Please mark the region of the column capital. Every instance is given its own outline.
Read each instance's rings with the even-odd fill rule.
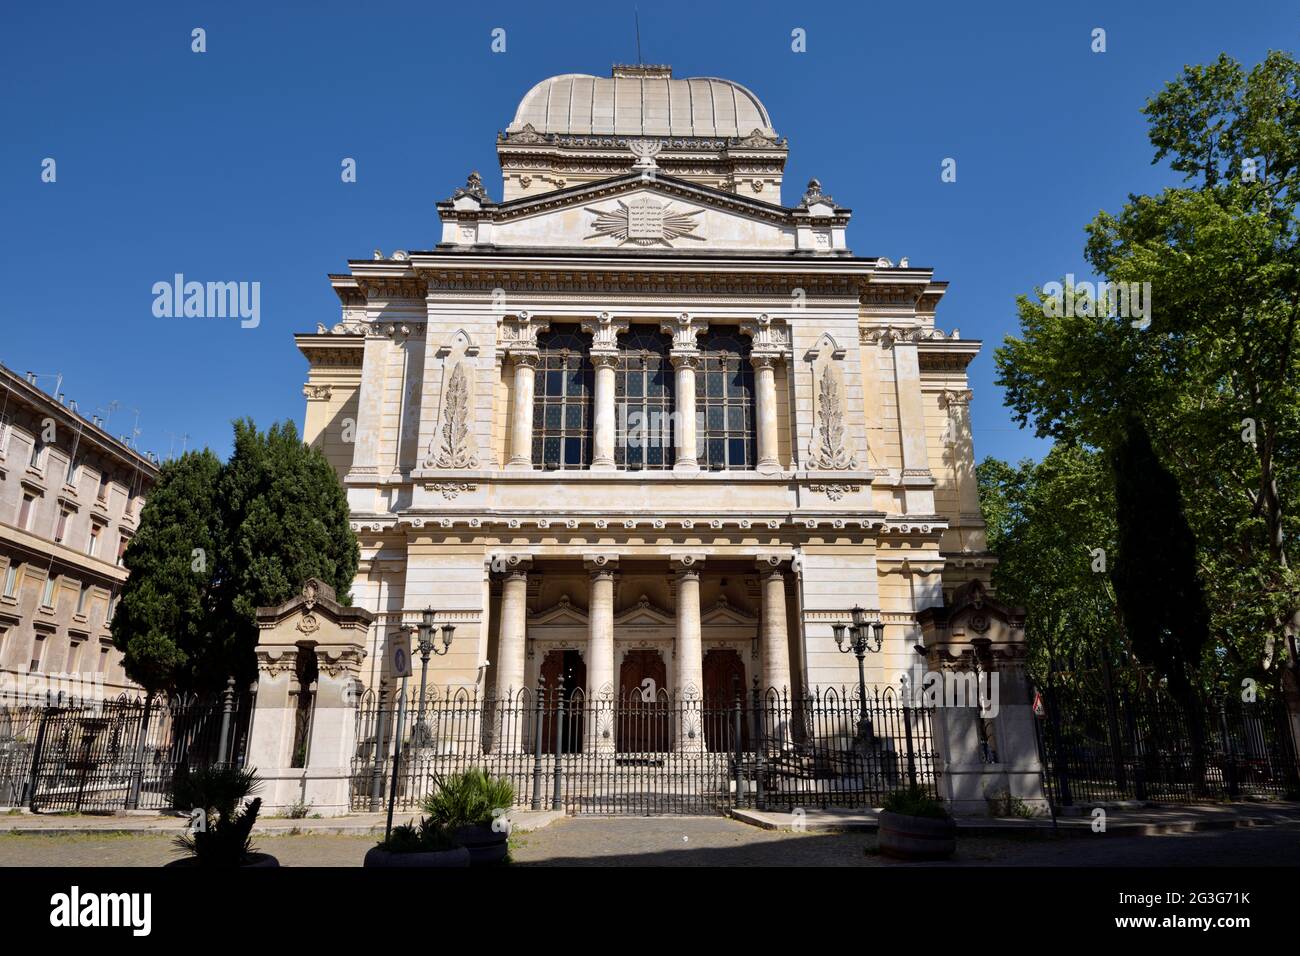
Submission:
[[[529,554],[516,554],[494,553],[490,560],[490,568],[493,573],[505,577],[526,577],[532,566],[533,556]]]
[[[617,336],[629,329],[629,320],[614,317],[610,312],[602,312],[593,318],[585,319],[580,322],[580,328],[593,336],[593,352],[599,350],[618,350]]]
[[[698,577],[705,560],[705,555],[693,553],[674,553],[669,556],[670,567],[679,577],[692,576]]]
[[[698,369],[701,357],[699,351],[693,348],[689,350],[679,350],[674,348],[669,354],[669,359],[674,369],[686,368],[692,370]]]
[[[791,562],[791,554],[776,552],[774,553],[765,553],[758,555],[755,559],[755,565],[761,576],[776,575],[781,575],[788,569]]]
[[[522,346],[510,346],[507,350],[507,354],[516,366],[524,366],[532,368],[538,367],[540,360],[540,353],[536,347]]]
[[[592,364],[593,368],[616,368],[619,358],[619,351],[611,349],[597,349],[593,348],[589,353],[589,358]]]
[[[742,321],[739,326],[739,332],[752,338],[752,349],[756,352],[774,352],[782,354],[791,347],[791,333],[786,320],[775,318],[766,313],[762,313],[751,319]]]
[[[697,336],[708,329],[708,322],[684,311],[674,318],[661,322],[660,327],[661,331],[671,334],[673,338],[673,350],[694,350],[697,345]]]
[[[752,351],[750,358],[751,365],[756,369],[763,368],[774,368],[778,364],[785,361],[786,357],[784,353],[779,351],[769,349],[765,349],[761,351]]]
[[[605,576],[612,576],[616,575],[619,556],[615,554],[584,554],[583,559],[584,568],[589,571],[592,577]]]
[[[521,311],[513,315],[504,316],[501,321],[501,329],[502,345],[511,349],[515,347],[535,348],[538,333],[549,328],[550,320],[537,318],[526,311]]]

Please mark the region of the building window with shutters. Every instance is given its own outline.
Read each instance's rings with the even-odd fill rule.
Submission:
[[[54,538],[55,543],[63,543],[66,535],[68,520],[71,512],[66,508],[60,508],[58,517],[56,523]]]
[[[736,330],[724,327],[710,330],[699,337],[700,366],[696,376],[697,447],[700,467],[707,470],[736,470],[753,469],[756,463],[755,442],[755,404],[754,371],[750,361],[750,342]]]
[[[590,359],[591,335],[582,332],[576,324],[558,324],[537,336],[539,356],[535,387],[532,459],[543,470],[583,469],[589,466],[591,458],[592,399],[595,373]]]
[[[17,595],[18,585],[19,566],[17,562],[11,561],[6,567],[4,572],[3,597],[9,599],[15,599]]]
[[[671,338],[654,326],[635,325],[620,337],[619,357],[615,380],[616,426],[615,460],[618,467],[630,470],[653,469],[672,469],[675,460],[672,415],[675,405],[675,380],[670,358]]]
[[[20,507],[17,522],[18,529],[26,531],[30,529],[35,495],[28,493],[24,493]]]

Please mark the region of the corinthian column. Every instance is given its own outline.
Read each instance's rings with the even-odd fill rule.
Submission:
[[[696,389],[695,374],[699,360],[698,352],[679,352],[675,350],[669,356],[675,370],[675,403],[676,444],[673,470],[691,472],[699,470],[697,447],[696,412]]]
[[[502,574],[502,590],[497,655],[497,695],[502,698],[509,693],[516,693],[525,686],[525,648],[527,605],[527,576],[530,560],[527,556],[512,555],[505,558],[507,568]]]
[[[751,355],[751,363],[755,369],[757,418],[757,471],[770,472],[779,470],[778,447],[777,404],[775,382],[775,367],[780,358],[779,353],[767,352],[756,352]]]
[[[784,577],[781,567],[781,557],[771,556],[759,560],[758,565],[760,573],[762,597],[762,610],[760,644],[761,650],[762,688],[765,693],[770,688],[782,693],[790,688],[791,680]]]
[[[674,471],[699,471],[696,425],[696,385],[695,374],[699,361],[697,335],[707,327],[705,323],[687,313],[681,313],[674,321],[661,323],[661,330],[673,335],[673,344],[670,358],[675,370],[675,406],[674,413],[676,440]]]
[[[678,716],[673,747],[678,751],[697,752],[704,750],[703,713],[702,637],[700,618],[700,568],[704,559],[695,555],[678,555],[670,560],[675,571],[676,625],[675,658],[675,693],[678,704]]]
[[[533,468],[532,455],[532,439],[534,408],[535,371],[539,362],[537,349],[511,349],[509,354],[514,363],[513,401],[510,457],[507,463],[507,469],[529,469]]]
[[[590,355],[594,370],[593,454],[591,470],[613,470],[615,466],[615,380],[618,355],[617,351],[593,350]]]
[[[588,614],[589,630],[587,657],[588,701],[614,701],[614,626],[613,622],[617,556],[591,555],[586,557],[584,563],[590,574],[590,584]],[[613,753],[616,748],[613,723],[591,720],[587,722],[588,752]],[[604,723],[609,726],[597,726]]]
[[[627,330],[629,323],[624,319],[615,319],[609,312],[602,312],[593,320],[582,321],[581,328],[594,336],[590,356],[594,369],[593,453],[591,470],[611,470],[615,468],[615,382],[618,354],[618,334]]]

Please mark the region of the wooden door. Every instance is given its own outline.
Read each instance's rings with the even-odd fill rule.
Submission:
[[[660,753],[669,751],[668,718],[669,705],[666,690],[666,667],[660,652],[650,649],[635,649],[626,652],[620,670],[619,717],[617,735],[617,750],[622,753]]]
[[[540,673],[546,693],[543,721],[543,753],[554,753],[557,745],[556,720],[559,707],[556,691],[561,690],[564,704],[563,725],[560,729],[559,744],[561,754],[582,751],[582,724],[584,715],[581,708],[581,694],[575,707],[574,693],[586,687],[586,666],[578,650],[556,650],[548,651],[541,665]]]
[[[742,707],[740,725],[742,747],[748,746],[748,720],[743,708],[747,705],[744,666],[739,653],[733,649],[709,649],[703,657],[704,711],[705,738],[710,751],[732,751],[735,746],[736,707],[738,697]]]

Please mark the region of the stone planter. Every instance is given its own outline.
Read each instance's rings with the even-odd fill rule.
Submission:
[[[505,859],[508,853],[508,833],[504,831],[496,831],[489,825],[471,825],[459,827],[452,831],[452,837],[468,850],[471,865],[476,866],[499,863]]]
[[[955,821],[951,819],[912,816],[883,811],[879,815],[878,837],[880,853],[892,858],[904,860],[938,860],[950,858],[955,850]]]
[[[470,866],[470,852],[462,846],[447,850],[405,853],[394,853],[375,846],[368,851],[363,862],[363,867],[370,868],[463,868]]]
[[[239,868],[279,868],[278,859],[269,854],[257,852],[250,855],[247,862],[241,864]],[[199,867],[200,863],[196,857],[185,857],[164,864],[164,868],[179,867],[183,868],[194,867]]]

